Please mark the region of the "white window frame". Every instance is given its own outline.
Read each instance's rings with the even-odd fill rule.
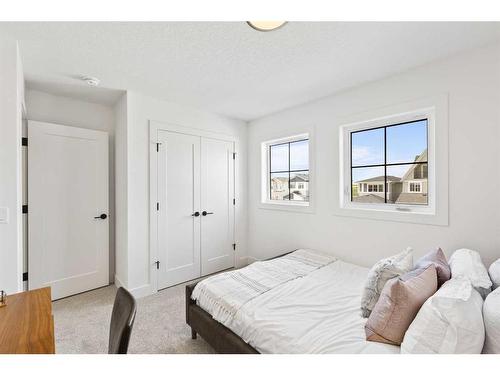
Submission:
[[[334,205],[334,214],[362,218],[416,223],[436,225],[448,225],[448,95],[441,95],[436,97],[401,104],[354,116],[355,121],[347,122],[339,126],[339,166],[338,205]],[[351,155],[350,135],[351,131],[365,130],[382,126],[406,122],[424,118],[428,119],[428,205],[382,204],[351,202],[351,175],[350,160]],[[439,148],[434,148],[437,143]]]
[[[313,143],[310,132],[284,137],[278,138],[262,142],[261,145],[261,191],[260,208],[267,209],[273,209],[308,213],[312,213],[314,209],[313,202],[314,202],[313,191],[314,182],[313,157]],[[277,144],[289,142],[294,142],[308,139],[309,145],[309,180],[308,184],[309,190],[309,202],[289,200],[271,200],[270,197],[270,161],[270,147]]]

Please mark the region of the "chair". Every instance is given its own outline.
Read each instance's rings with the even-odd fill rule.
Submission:
[[[128,350],[129,341],[136,314],[136,302],[133,296],[127,290],[122,287],[120,287],[117,292],[114,303],[111,319],[108,353],[111,354],[126,354]]]

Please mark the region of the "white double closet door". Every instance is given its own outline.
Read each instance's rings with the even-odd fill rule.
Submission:
[[[158,290],[170,286],[233,267],[234,263],[234,163],[233,155],[235,142],[225,140],[162,130],[158,130],[156,135],[158,144],[157,151],[157,214]]]

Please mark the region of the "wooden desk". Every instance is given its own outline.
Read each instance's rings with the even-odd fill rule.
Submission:
[[[30,291],[7,296],[7,306],[0,307],[0,353],[7,354],[55,354],[54,329],[51,300],[51,292],[49,287]]]

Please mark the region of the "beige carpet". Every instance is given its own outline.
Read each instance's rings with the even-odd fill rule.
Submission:
[[[185,285],[179,285],[159,292],[154,295],[137,299],[138,309],[129,347],[129,353],[214,353],[213,349],[200,337],[196,340],[192,340],[190,328],[185,322]],[[53,310],[55,325],[56,352],[84,354],[89,353],[106,353],[108,345],[109,326],[112,307],[116,291],[115,285],[110,286],[60,300],[53,303]]]

